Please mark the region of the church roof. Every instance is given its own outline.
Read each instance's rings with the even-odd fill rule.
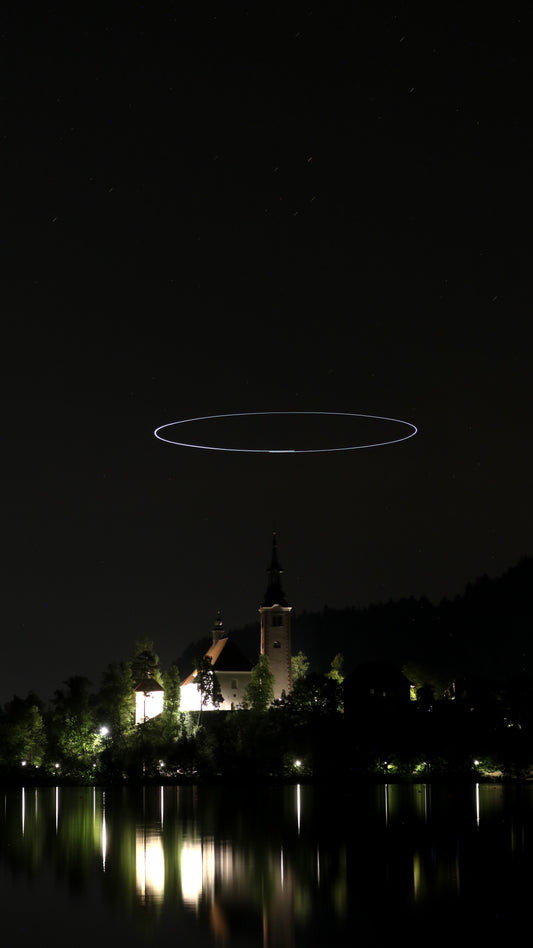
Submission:
[[[152,677],[147,677],[143,679],[135,686],[134,691],[139,692],[147,693],[159,691],[164,691],[163,687]]]
[[[224,637],[212,644],[205,654],[205,657],[211,658],[211,668],[218,672],[249,672],[252,668],[252,663],[228,637]],[[183,685],[187,685],[193,682],[196,674],[196,669],[184,680]]]
[[[288,607],[288,602],[281,584],[281,576],[283,572],[278,560],[276,535],[274,532],[273,537],[271,564],[267,569],[268,577],[268,583],[262,606],[267,607],[278,605]]]

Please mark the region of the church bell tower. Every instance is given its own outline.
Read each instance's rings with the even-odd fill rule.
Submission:
[[[283,692],[289,694],[292,686],[291,663],[291,616],[292,608],[288,603],[281,584],[281,576],[283,572],[278,561],[276,534],[274,532],[273,537],[271,563],[267,570],[268,578],[267,590],[259,610],[261,619],[261,641],[260,648],[261,654],[268,657],[271,670],[274,676],[274,699],[280,698]]]

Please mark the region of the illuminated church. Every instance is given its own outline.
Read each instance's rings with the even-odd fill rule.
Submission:
[[[211,666],[215,671],[222,696],[222,703],[218,706],[218,710],[233,710],[240,707],[251,678],[252,663],[229,638],[225,633],[223,623],[219,611],[212,633],[212,643],[204,656],[210,660]],[[195,679],[198,671],[194,670],[184,681],[181,686],[180,711],[193,711],[200,710],[201,704],[201,697]],[[214,710],[212,705],[204,703],[203,707],[207,710]]]
[[[282,571],[278,559],[276,535],[274,533],[270,566],[267,570],[268,578],[267,587],[263,601],[259,609],[260,617],[260,633],[259,652],[268,657],[274,678],[274,699],[280,698],[283,692],[289,693],[292,685],[291,670],[291,607],[288,602],[281,584]],[[233,710],[241,707],[251,676],[252,664],[225,633],[221,617],[219,613],[212,631],[212,644],[206,653],[216,674],[223,700],[219,710]],[[200,695],[195,680],[197,673],[195,669],[184,681],[181,687],[181,710],[186,711],[200,710]],[[204,709],[210,709],[204,704]]]

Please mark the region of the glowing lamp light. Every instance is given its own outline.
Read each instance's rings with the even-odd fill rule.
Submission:
[[[301,765],[301,760],[297,759],[299,760],[295,760],[295,765],[298,769]]]
[[[105,737],[109,732],[109,730],[107,726],[102,726],[100,729],[99,734],[100,732],[100,736]]]

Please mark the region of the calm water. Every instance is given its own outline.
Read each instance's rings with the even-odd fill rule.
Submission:
[[[346,789],[297,786],[261,789],[172,787],[136,789],[53,788],[6,790],[0,817],[0,889],[2,904],[2,943],[10,948],[48,942],[56,946],[160,945],[297,946],[341,946],[369,936],[381,943],[402,932],[437,939],[461,934],[499,939],[519,931],[523,920],[527,920],[533,880],[533,786],[387,786]]]

